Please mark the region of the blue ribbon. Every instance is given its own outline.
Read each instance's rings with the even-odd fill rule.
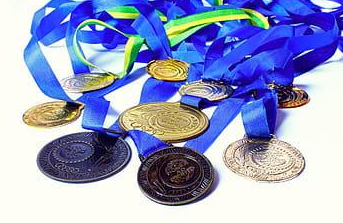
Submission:
[[[98,0],[79,2],[67,0],[53,0],[35,13],[31,28],[32,37],[24,52],[25,61],[35,81],[43,93],[50,97],[70,102],[74,102],[63,90],[39,46],[39,42],[46,46],[65,38],[73,69],[75,74],[89,72],[89,68],[82,64],[77,58],[72,48],[72,38],[78,25],[86,19],[95,18],[107,22],[128,33],[140,35],[146,39],[148,50],[141,51],[136,61],[146,63],[153,59],[164,59],[171,57],[185,61],[190,63],[188,82],[200,79],[222,81],[237,87],[233,96],[217,104],[200,98],[189,96],[182,97],[181,102],[199,108],[217,106],[212,118],[210,128],[202,135],[195,139],[189,141],[185,144],[203,153],[221,132],[241,110],[244,126],[248,137],[260,137],[267,138],[274,133],[277,110],[277,101],[276,92],[267,88],[267,84],[272,82],[285,85],[293,83],[294,78],[316,67],[331,57],[339,47],[343,51],[343,41],[340,33],[343,28],[343,0],[333,0],[341,5],[327,13],[322,12],[322,8],[307,0],[224,0],[227,5],[212,7],[204,6],[201,0],[152,1],[142,0]],[[170,47],[163,25],[158,16],[156,8],[170,19],[201,12],[228,7],[243,7],[257,10],[268,17],[272,27],[266,30],[247,25],[243,22],[228,22],[221,25],[213,24],[199,31],[176,46]],[[83,127],[97,131],[122,134],[117,122],[108,129],[104,129],[103,125],[110,104],[103,96],[129,83],[142,75],[138,72],[127,76],[107,88],[94,92],[84,94],[77,100],[86,104],[83,120]],[[144,83],[140,102],[168,101],[183,83],[164,82],[151,78]],[[78,38],[82,43],[101,44],[108,50],[126,42],[126,38],[108,29],[97,31],[93,25],[90,31],[81,31]],[[145,133],[135,130],[128,133],[134,140],[140,153],[144,157],[156,150],[169,145]],[[125,5],[135,6],[141,14],[136,20],[117,20],[108,15],[105,10],[112,7]],[[46,15],[47,8],[53,8],[52,12]],[[207,41],[214,41],[207,47]],[[251,97],[253,91],[256,98]],[[70,14],[70,20],[65,20]]]
[[[45,94],[50,97],[70,102],[74,102],[65,92],[62,88],[50,66],[48,62],[44,56],[41,50],[37,40],[35,37],[32,37],[28,45],[24,51],[24,57],[26,64],[34,79],[41,91]]]
[[[194,139],[188,141],[185,145],[186,147],[195,148],[198,152],[203,153],[210,147],[215,140],[221,133],[238,114],[246,99],[232,98],[223,101],[218,105],[213,114],[210,120],[210,125],[206,132]]]
[[[332,56],[337,48],[340,38],[340,33],[334,14],[326,13],[311,12],[311,14],[304,13],[291,16],[292,20],[283,20],[277,25],[267,30],[254,30],[246,36],[242,36],[245,32],[244,28],[239,27],[234,31],[226,32],[224,36],[219,38],[213,42],[206,53],[204,74],[202,78],[213,80],[223,80],[234,85],[238,86],[236,95],[240,95],[250,99],[249,102],[242,107],[242,116],[245,129],[248,137],[256,137],[269,138],[274,132],[277,110],[277,97],[274,91],[267,89],[267,84],[274,82],[280,84],[287,85],[292,84],[294,77],[298,76],[317,66]],[[254,91],[259,93],[258,98],[252,99],[250,95]],[[318,26],[322,31],[313,30],[311,26]],[[288,24],[302,24],[292,27]],[[197,103],[192,102],[193,105]]]
[[[242,117],[245,130],[246,134],[249,138],[270,138],[274,132],[275,128],[276,117],[277,111],[277,97],[275,93],[270,90],[264,90],[263,97],[256,99],[258,100],[253,100],[249,102],[242,107]]]

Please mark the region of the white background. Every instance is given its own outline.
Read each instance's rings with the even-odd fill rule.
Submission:
[[[278,138],[294,145],[301,151],[306,160],[306,167],[301,176],[291,181],[274,184],[254,182],[236,175],[226,168],[222,160],[223,151],[231,143],[243,137],[244,133],[240,115],[233,121],[208,151],[206,155],[212,162],[217,172],[216,181],[213,192],[201,201],[188,205],[174,207],[159,205],[149,200],[140,192],[136,180],[136,174],[140,163],[133,142],[128,140],[132,147],[133,155],[130,163],[122,172],[108,179],[94,183],[74,185],[57,182],[46,177],[36,167],[36,155],[43,146],[50,141],[66,134],[82,131],[80,120],[67,126],[53,129],[37,129],[26,126],[21,118],[26,109],[34,105],[51,100],[39,91],[24,63],[22,53],[29,39],[29,28],[33,13],[47,1],[43,0],[28,1],[20,0],[6,0],[1,13],[2,28],[1,35],[1,110],[0,169],[1,173],[0,196],[0,223],[19,222],[84,222],[165,222],[208,222],[213,221],[281,223],[298,222],[342,222],[343,178],[342,114],[343,74],[342,54],[338,53],[332,60],[296,80],[296,84],[301,85],[311,95],[311,102],[303,107],[290,110],[281,110],[279,114],[277,134]],[[107,97],[117,99],[114,106],[119,112],[137,103],[142,85],[147,76]],[[60,77],[71,75],[70,65],[64,48],[54,47],[48,56],[53,68]],[[121,66],[120,61],[113,59],[112,66]],[[107,124],[114,120],[108,119]]]

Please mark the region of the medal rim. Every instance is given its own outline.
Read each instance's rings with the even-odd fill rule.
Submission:
[[[65,101],[49,101],[51,102],[46,102],[39,104],[33,106],[26,110],[22,116],[22,121],[27,125],[34,128],[39,129],[49,129],[64,126],[68,125],[76,121],[81,115],[81,113],[85,106],[84,104],[79,102],[75,102],[75,106],[79,106],[74,110],[77,111],[76,115],[71,118],[71,119],[59,124],[49,125],[43,125],[35,124],[26,120],[26,117],[30,117],[30,116],[32,113],[32,111],[45,105],[47,105],[55,103],[65,103],[65,107],[68,103]]]
[[[138,185],[141,191],[146,197],[155,202],[159,204],[171,206],[175,206],[187,204],[191,203],[197,200],[199,200],[205,197],[210,191],[213,185],[215,176],[215,172],[213,164],[210,161],[206,156],[191,148],[182,146],[172,146],[172,145],[156,151],[155,151],[145,158],[140,165],[137,174],[137,179]],[[208,165],[210,170],[209,173],[211,177],[207,187],[204,191],[198,195],[193,197],[190,199],[177,202],[172,202],[162,201],[148,194],[143,188],[141,183],[140,182],[139,177],[142,167],[143,169],[144,164],[149,158],[154,156],[163,150],[173,149],[171,148],[178,148],[182,149],[189,150],[201,156],[205,161]],[[178,152],[173,154],[183,154],[187,155],[187,153],[182,153]]]
[[[205,113],[191,106],[177,102],[150,102],[148,103],[144,103],[136,105],[125,110],[121,113],[118,119],[119,121],[119,125],[122,130],[128,132],[126,131],[134,130],[139,130],[147,133],[150,134],[163,141],[173,143],[177,143],[186,141],[190,139],[193,139],[199,136],[205,132],[208,128],[210,124],[209,119]],[[160,137],[150,133],[137,128],[135,129],[134,128],[130,129],[126,128],[123,120],[124,118],[125,113],[126,113],[132,109],[138,108],[139,107],[143,105],[155,105],[157,104],[177,104],[181,107],[186,107],[191,110],[196,112],[201,115],[201,116],[204,120],[204,124],[202,128],[197,132],[199,133],[190,136],[176,139],[161,139]]]
[[[166,59],[152,60],[146,65],[146,70],[147,74],[156,79],[159,80],[173,82],[179,82],[187,80],[189,69],[189,63],[186,62],[181,60],[170,58]],[[185,78],[167,78],[160,75],[156,75],[155,73],[150,72],[150,66],[158,61],[167,61],[169,60],[176,61],[182,63],[187,67],[186,76]]]
[[[128,143],[121,137],[117,137],[117,140],[119,140],[124,144],[128,154],[124,162],[114,171],[104,175],[95,178],[89,179],[70,180],[56,177],[47,173],[46,172],[39,163],[39,159],[41,155],[41,154],[45,148],[47,146],[53,142],[62,138],[78,134],[93,133],[100,134],[97,132],[77,132],[79,133],[74,133],[65,135],[55,139],[46,144],[39,152],[36,159],[36,163],[38,167],[42,174],[49,178],[60,182],[67,183],[75,184],[90,183],[100,181],[108,178],[120,172],[127,166],[130,161],[132,156],[132,152],[130,147]],[[49,155],[51,152],[53,151],[49,151]]]
[[[280,183],[289,181],[294,179],[298,177],[302,174],[305,169],[306,165],[306,161],[304,157],[300,151],[297,148],[290,144],[284,141],[276,139],[274,136],[271,140],[272,141],[276,141],[285,144],[299,153],[301,157],[300,159],[302,163],[302,167],[300,171],[296,174],[291,175],[291,177],[286,178],[278,180],[269,180],[271,181],[265,180],[261,180],[251,177],[250,177],[239,172],[232,168],[231,167],[228,162],[227,156],[226,155],[230,149],[237,149],[237,146],[234,146],[237,144],[245,140],[245,141],[250,139],[248,138],[244,138],[236,141],[230,144],[224,151],[223,156],[223,160],[226,167],[234,173],[244,178],[248,179],[252,181],[263,183]],[[261,140],[260,138],[261,142],[263,139]]]
[[[111,81],[109,82],[105,85],[101,85],[101,88],[100,85],[93,86],[93,87],[88,89],[82,90],[74,88],[64,87],[66,81],[73,79],[76,76],[69,76],[64,78],[60,80],[61,85],[64,91],[68,92],[69,93],[83,93],[90,92],[98,90],[103,89],[113,84],[118,78],[114,75],[106,73],[80,73],[82,74],[78,74],[78,76],[98,76],[96,77],[103,76],[107,76],[109,79],[111,76]]]

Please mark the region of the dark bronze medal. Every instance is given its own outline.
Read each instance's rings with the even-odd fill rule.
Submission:
[[[270,84],[269,87],[277,92],[278,98],[278,102],[279,108],[294,108],[302,106],[306,104],[310,101],[309,95],[303,90],[299,88],[292,85],[286,86],[284,85]]]
[[[173,147],[171,146],[155,152],[148,156],[142,163],[138,172],[138,183],[143,193],[152,200],[158,203],[169,205],[179,205],[189,203],[203,196],[210,188],[213,182],[214,176],[214,171],[211,163],[205,156],[191,149],[184,147]]]
[[[60,181],[72,183],[82,183],[100,180],[108,177],[120,171],[128,163],[131,156],[131,151],[129,145],[121,138],[116,138],[94,132],[83,132],[64,136],[53,141],[44,146],[38,155],[37,162],[39,169],[47,176],[53,179]]]

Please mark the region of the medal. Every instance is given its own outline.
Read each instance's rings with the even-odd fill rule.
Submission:
[[[209,120],[205,114],[195,107],[184,104],[189,101],[185,100],[181,103],[160,102],[152,103],[144,103],[126,110],[119,116],[118,121],[121,128],[132,138],[136,145],[142,163],[138,171],[137,180],[141,191],[150,199],[158,203],[168,205],[180,205],[189,203],[201,197],[210,190],[212,184],[214,179],[214,172],[212,164],[203,154],[209,146],[208,142],[197,146],[195,141],[200,137],[187,142],[192,146],[175,147],[165,142],[178,142],[187,140],[200,135],[206,130],[209,125]],[[145,101],[148,94],[142,93],[140,101]],[[192,101],[198,101],[200,106],[202,98],[199,98]],[[216,133],[212,133],[210,137],[216,137]],[[111,127],[115,130],[116,124]],[[150,90],[144,87],[145,91]],[[183,96],[184,99],[190,96]]]
[[[298,150],[286,143],[269,137],[274,134],[278,102],[280,108],[299,107],[309,102],[307,92],[293,86],[272,86],[275,90],[266,89],[265,81],[274,80],[285,83],[323,63],[335,53],[339,45],[342,27],[337,18],[341,16],[341,7],[333,7],[328,10],[313,4],[302,4],[300,10],[297,4],[278,4],[277,9],[268,3],[253,4],[247,9],[221,9],[208,11],[208,7],[200,7],[196,10],[187,10],[175,19],[159,11],[152,15],[155,6],[138,4],[134,9],[123,2],[113,5],[105,1],[93,6],[88,4],[64,6],[64,2],[51,2],[36,12],[32,26],[32,37],[24,53],[25,61],[40,89],[48,96],[67,101],[72,101],[61,87],[39,45],[51,45],[65,36],[74,71],[87,70],[87,67],[99,68],[86,59],[80,47],[81,43],[102,45],[108,50],[126,42],[123,71],[118,74],[121,78],[130,73],[135,61],[142,62],[151,57],[161,58],[174,57],[183,59],[193,65],[188,79],[206,79],[229,82],[242,90],[236,97],[218,102],[231,94],[218,85],[209,90],[206,84],[189,84],[179,93],[185,96],[181,102],[189,107],[176,103],[178,108],[169,108],[170,103],[153,103],[136,106],[122,115],[120,125],[134,136],[142,136],[140,130],[153,134],[162,139],[176,142],[194,137],[184,147],[160,146],[153,139],[145,138],[134,140],[140,155],[144,158],[138,176],[140,188],[150,199],[163,204],[177,205],[193,201],[208,191],[213,181],[213,169],[208,160],[202,155],[241,109],[247,138],[230,145],[224,158],[229,168],[242,175],[260,181],[278,182],[291,179],[300,174],[304,167],[304,159]],[[121,168],[105,167],[113,157],[119,157],[114,163],[129,156],[112,154],[119,149],[110,143],[125,143],[119,138],[112,141],[108,136],[92,133],[84,133],[79,139],[76,134],[63,137],[48,144],[39,155],[38,164],[45,174],[55,179],[70,182],[86,182],[105,178]],[[188,75],[188,64],[178,60],[169,59],[153,61],[147,66],[147,71],[152,77],[146,86],[150,86],[149,93],[155,95],[144,94],[145,100],[158,101],[167,101],[169,95],[176,92],[180,81],[186,80]],[[83,127],[103,131],[109,103],[100,95],[104,92],[95,92],[93,96],[86,93],[80,100],[96,107],[88,112],[90,119],[84,119]],[[61,81],[65,90],[71,92],[90,92],[110,85],[114,80],[87,74]],[[58,121],[70,120],[69,112],[62,109],[43,112],[30,118],[24,117],[27,123],[40,121],[39,126],[47,126],[52,119],[52,126],[62,125]],[[224,28],[238,28],[233,32],[210,25],[241,19],[261,28],[247,27],[247,23],[224,24]],[[212,105],[218,106],[211,117],[211,124],[207,130],[208,120],[199,110]],[[105,38],[94,26],[101,26],[115,34],[114,38]],[[59,21],[66,21],[73,25],[74,31],[55,28]],[[267,14],[268,19],[255,10],[262,7]],[[96,13],[106,14],[106,22],[99,19]],[[122,133],[113,129],[117,122],[107,130],[113,134]],[[193,8],[192,4],[186,1],[182,8]],[[210,6],[223,5],[223,1],[215,1]],[[253,90],[259,93],[254,100],[250,94]],[[143,44],[149,47],[147,51],[140,50]],[[47,8],[52,9],[47,15],[43,13]],[[84,107],[78,105],[78,113]],[[121,18],[127,22],[117,23]],[[159,80],[170,81],[168,85]],[[86,27],[91,29],[80,33]],[[98,99],[104,103],[94,103]],[[316,11],[315,16],[308,14]],[[112,85],[107,92],[114,89]],[[208,100],[201,101],[197,97]]]
[[[265,139],[253,139],[245,138],[229,145],[224,154],[224,161],[227,167],[235,173],[242,176],[258,181],[267,182],[280,182],[290,180],[298,176],[303,170],[305,166],[305,161],[301,153],[296,148],[285,142],[275,139],[277,138]]]
[[[190,140],[182,147],[175,147],[165,142],[187,140],[196,136],[207,130],[208,122],[208,118],[200,110],[204,98],[196,97],[192,97],[185,95],[181,98],[182,103],[170,103],[166,102],[150,103],[141,104],[123,112],[118,121],[121,128],[125,130],[135,143],[142,163],[139,169],[137,178],[140,189],[148,198],[158,203],[168,205],[180,205],[189,203],[201,197],[210,190],[212,184],[214,179],[214,172],[213,167],[208,159],[203,154],[209,147],[215,138],[219,135],[220,131],[218,131],[211,126],[209,132]],[[226,125],[227,121],[234,118],[243,104],[244,100],[231,100],[220,102],[211,118],[221,130]],[[140,101],[144,101],[148,94],[143,93]],[[116,123],[111,127],[116,131]],[[189,102],[193,106],[188,105]],[[229,108],[233,109],[228,111]],[[217,122],[221,119],[220,123]]]
[[[38,155],[37,162],[39,169],[47,176],[53,179],[60,181],[72,183],[82,183],[100,180],[108,177],[120,171],[129,161],[131,154],[130,146],[121,138],[116,138],[94,132],[84,132],[64,136],[45,145]]]
[[[75,93],[80,93],[92,91],[101,89],[106,87],[112,84],[117,78],[116,76],[111,74],[95,73],[86,73],[78,75],[72,76],[71,76],[61,80],[61,84],[64,90],[68,92]]]
[[[178,103],[162,102],[157,103],[146,103],[135,106],[123,112],[119,118],[119,123],[122,129],[126,131],[131,130],[140,130],[151,134],[164,141],[173,142],[180,142],[198,136],[206,130],[209,124],[209,120],[205,114],[199,110],[190,106]]]
[[[274,84],[270,84],[269,87],[277,92],[279,108],[293,108],[300,107],[306,104],[310,101],[309,95],[303,90],[299,88],[292,85],[288,86],[278,85]]]
[[[186,63],[182,61],[174,59],[167,59],[165,60],[154,60],[148,63],[146,70],[149,75],[157,79],[167,81],[183,81],[187,79],[188,75],[188,71],[189,65]]]
[[[47,128],[66,125],[76,120],[81,115],[81,111],[84,107],[84,105],[68,103],[64,101],[54,101],[52,102],[44,103],[33,107],[26,111],[23,116],[23,121],[28,125],[34,127]]]
[[[179,205],[191,202],[205,194],[210,188],[213,182],[214,176],[214,171],[211,163],[205,156],[191,149],[184,147],[167,147],[150,154],[142,163],[138,172],[138,183],[140,188],[145,195],[152,200],[158,203],[169,205]]]
[[[195,81],[182,86],[179,90],[180,95],[189,95],[198,97],[205,98],[210,101],[217,101],[222,100],[228,97],[233,93],[233,89],[229,86],[221,83],[217,83],[212,81],[208,82],[200,80],[201,81]]]

